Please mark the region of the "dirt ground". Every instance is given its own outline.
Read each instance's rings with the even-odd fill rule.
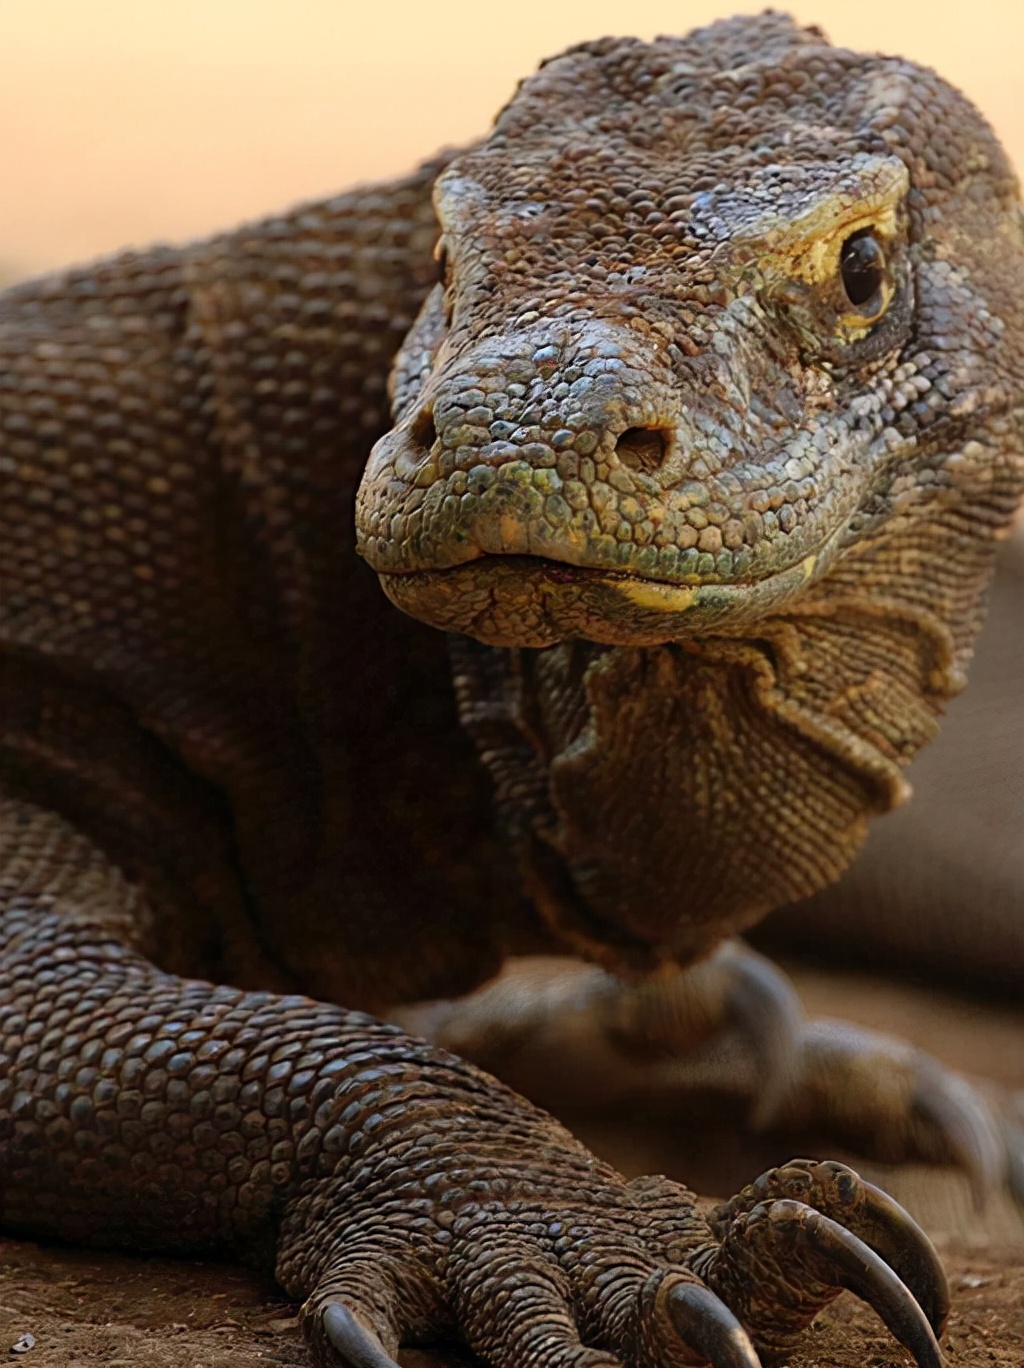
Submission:
[[[297,1308],[265,1279],[231,1265],[137,1258],[0,1240],[0,1360],[33,1368],[243,1368],[305,1368],[308,1363],[296,1318]],[[923,1223],[942,1254],[953,1293],[953,1313],[942,1344],[948,1368],[1024,1368],[1024,1219],[1008,1200],[995,1198],[979,1213],[961,1176],[919,1167],[892,1170],[832,1152],[893,1193]],[[959,1068],[996,1077],[1009,1086],[1024,1087],[1024,1010],[951,998],[930,990],[800,970],[794,974],[807,1008],[905,1034]],[[722,1196],[763,1168],[795,1153],[792,1137],[765,1135],[752,1141],[726,1120],[718,1119],[713,1134],[687,1135],[671,1118],[589,1116],[569,1120],[582,1139],[628,1174],[662,1171],[708,1193]],[[911,1362],[868,1309],[845,1293],[809,1332],[789,1368],[903,1368]],[[472,1361],[454,1350],[437,1353],[408,1350],[401,1359],[404,1368],[468,1368]]]
[[[124,1258],[68,1249],[44,1251],[35,1246],[4,1241],[0,1247],[5,1272],[0,1317],[0,1351],[8,1363],[22,1362],[29,1368],[209,1368],[308,1368],[296,1317],[297,1307],[254,1276],[231,1266]],[[1020,1368],[1024,1361],[1024,1277],[1019,1254],[945,1249],[944,1254],[954,1293],[954,1311],[942,1343],[948,1368]],[[902,1368],[911,1362],[870,1312],[845,1293],[808,1331],[805,1346],[789,1360],[791,1368]],[[401,1355],[402,1368],[466,1368],[473,1361],[455,1353],[437,1354],[410,1350]],[[11,1348],[27,1332],[35,1337],[35,1347],[21,1354]]]

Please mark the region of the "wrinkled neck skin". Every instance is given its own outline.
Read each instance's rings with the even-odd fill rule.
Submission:
[[[938,77],[902,61],[847,53],[771,14],[652,43],[613,39],[571,50],[524,83],[486,141],[449,164],[436,186],[442,276],[398,358],[392,382],[395,428],[374,447],[357,501],[358,546],[399,608],[449,633],[460,715],[494,781],[498,814],[534,904],[563,944],[623,973],[696,959],[723,937],[836,879],[857,850],[870,819],[907,796],[900,770],[934,732],[945,701],[962,687],[995,550],[1024,485],[1024,238],[1013,172],[980,115]]]
[[[901,767],[935,732],[943,704],[960,689],[989,571],[988,542],[980,542],[976,563],[947,575],[940,612],[933,593],[907,597],[873,590],[901,554],[898,544],[860,557],[790,610],[763,619],[755,635],[712,635],[636,649],[573,641],[538,650],[494,648],[461,636],[450,638],[459,712],[494,783],[498,818],[517,854],[526,892],[564,946],[621,974],[649,973],[666,960],[686,965],[775,908],[819,890],[839,876],[858,850],[870,819],[908,796]]]

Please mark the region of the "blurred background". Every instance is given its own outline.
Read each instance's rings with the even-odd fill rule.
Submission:
[[[400,173],[444,144],[459,144],[482,133],[521,77],[570,43],[607,34],[678,33],[725,15],[765,9],[764,0],[425,0],[0,0],[0,274],[6,282],[130,244],[183,239],[362,181]],[[1024,167],[1024,0],[797,0],[787,6],[802,22],[819,24],[837,44],[904,55],[935,67],[970,95],[999,131],[1018,167]]]

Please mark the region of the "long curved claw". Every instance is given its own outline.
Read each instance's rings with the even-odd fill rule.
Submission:
[[[926,1234],[905,1209],[885,1192],[861,1178],[859,1184],[862,1201],[851,1223],[855,1225],[855,1233],[892,1268],[911,1293],[927,1318],[936,1336],[942,1334],[950,1309],[950,1296],[947,1278],[937,1252]]]
[[[949,1072],[933,1061],[927,1059],[921,1066],[921,1079],[912,1103],[920,1116],[942,1136],[952,1156],[969,1175],[976,1206],[980,1209],[986,1198],[1004,1178],[1006,1163],[1002,1141],[997,1126],[984,1101],[967,1081]]]
[[[941,1352],[927,1317],[908,1289],[889,1265],[862,1240],[829,1217],[799,1202],[783,1199],[772,1203],[767,1213],[769,1221],[781,1232],[788,1226],[794,1227],[793,1234],[824,1261],[826,1268],[835,1275],[828,1280],[853,1292],[875,1310],[893,1335],[914,1357],[920,1368],[942,1368]]]
[[[326,1308],[323,1314],[324,1329],[331,1344],[341,1356],[347,1368],[400,1368],[384,1350],[378,1339],[359,1322],[344,1303],[333,1300]]]
[[[732,980],[726,1003],[729,1014],[740,1027],[756,1056],[760,1086],[751,1107],[749,1123],[754,1130],[766,1129],[776,1118],[780,1107],[794,1080],[804,1013],[797,993],[787,976],[771,961],[738,942],[728,941],[717,952],[716,962],[728,970]]]
[[[1015,1119],[1004,1121],[1002,1128],[1007,1160],[1007,1185],[1011,1194],[1018,1205],[1024,1208],[1024,1115],[1019,1120]]]
[[[680,1282],[672,1285],[665,1294],[665,1308],[674,1328],[686,1347],[703,1356],[711,1368],[761,1368],[760,1360],[746,1331],[722,1300],[709,1289],[697,1283]]]

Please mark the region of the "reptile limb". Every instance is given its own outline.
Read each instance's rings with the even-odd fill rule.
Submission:
[[[877,1196],[846,1169],[841,1184],[808,1186],[803,1166],[763,1180],[771,1190],[766,1233],[743,1233],[761,1219],[761,1199],[705,1222],[686,1189],[661,1179],[629,1184],[583,1149],[559,1124],[474,1067],[368,1017],[305,999],[220,987],[157,970],[130,942],[145,939],[153,910],[98,850],[65,822],[22,800],[5,800],[1,1034],[8,1065],[0,1089],[7,1120],[5,1223],[14,1230],[176,1252],[217,1247],[249,1260],[272,1257],[281,1286],[298,1298],[318,1363],[331,1364],[333,1344],[352,1368],[391,1364],[399,1343],[458,1333],[497,1367],[709,1362],[717,1368],[757,1368],[756,1344],[771,1349],[789,1341],[845,1285],[869,1302],[923,1366],[939,1364],[933,1333],[941,1329],[946,1297],[941,1271],[927,1241],[901,1209]],[[780,1250],[759,1300],[730,1311],[748,1285],[748,1249]],[[828,1216],[827,1235],[793,1261],[783,1252],[813,1207]]]

